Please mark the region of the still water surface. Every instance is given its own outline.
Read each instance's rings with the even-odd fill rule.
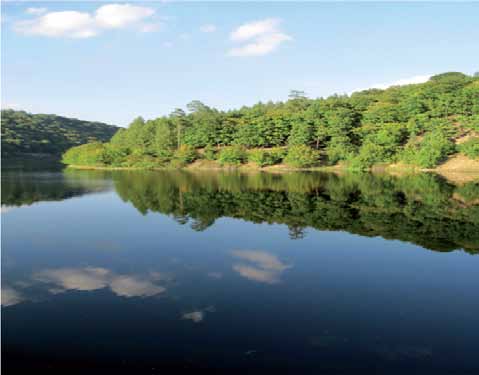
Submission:
[[[2,368],[11,372],[26,368],[123,370],[152,373],[159,369],[198,369],[278,371],[325,373],[440,373],[479,374],[479,184],[471,183],[455,186],[432,174],[406,177],[319,174],[243,175],[232,173],[46,171],[42,172],[10,170],[2,174]]]

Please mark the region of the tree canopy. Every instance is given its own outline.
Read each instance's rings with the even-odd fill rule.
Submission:
[[[60,155],[71,147],[90,142],[108,142],[118,129],[118,127],[98,122],[93,122],[85,121],[53,115],[45,114],[32,114],[22,111],[9,110],[1,110],[1,137],[2,155],[5,156],[40,153],[45,154]]]
[[[206,155],[205,150],[210,150],[207,158],[221,158],[220,162],[236,164],[260,159],[257,149],[272,150],[275,155],[283,155],[281,159],[275,158],[275,163],[286,163],[296,167],[343,163],[353,168],[364,169],[378,163],[406,162],[425,168],[434,167],[453,153],[463,152],[463,148],[456,147],[457,140],[466,137],[477,139],[479,135],[479,77],[455,72],[450,72],[431,77],[428,83],[394,86],[384,90],[373,89],[356,92],[349,95],[335,95],[325,98],[309,99],[303,91],[292,90],[286,102],[258,103],[252,106],[228,111],[222,111],[212,108],[197,100],[193,101],[186,106],[186,111],[176,108],[170,115],[149,120],[135,119],[127,129],[122,129],[106,144],[97,143],[93,148],[85,147],[79,151],[93,154],[91,158],[85,157],[91,165],[156,167],[168,164],[179,165],[175,157],[176,150],[187,147],[197,153],[195,157],[189,157],[190,161]],[[65,162],[71,164],[79,162],[72,156],[76,151],[65,153]],[[239,157],[239,150],[245,155]],[[476,153],[467,151],[469,156]]]

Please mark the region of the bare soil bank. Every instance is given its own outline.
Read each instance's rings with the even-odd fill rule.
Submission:
[[[416,166],[398,163],[396,164],[384,164],[376,165],[371,168],[371,172],[376,173],[387,173],[395,175],[400,175],[423,172],[433,172],[441,175],[452,182],[461,184],[471,181],[479,180],[479,160],[472,160],[463,155],[454,155],[437,167],[433,169],[422,169]],[[284,173],[302,171],[327,171],[339,173],[347,170],[347,165],[341,164],[330,166],[321,166],[306,168],[295,168],[282,164],[264,167],[260,167],[253,163],[244,164],[237,166],[233,165],[223,166],[216,161],[202,160],[198,160],[188,165],[182,169],[193,171],[205,170],[216,171],[266,172],[271,173]],[[70,168],[81,169],[114,170],[141,170],[145,168],[137,167],[121,167],[81,166],[71,165]],[[163,167],[158,169],[174,169],[176,168]]]

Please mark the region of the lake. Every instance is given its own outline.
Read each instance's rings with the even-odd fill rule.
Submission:
[[[293,173],[280,175],[215,172],[63,171],[53,168],[44,170],[6,169],[2,175],[2,369],[11,373],[34,368],[69,374],[72,367],[79,371],[179,372],[184,370],[238,372],[344,373],[479,374],[479,183],[470,182],[457,186],[432,173],[401,177],[366,174]]]

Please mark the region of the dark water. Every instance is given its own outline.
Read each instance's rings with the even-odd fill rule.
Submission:
[[[52,171],[42,172],[7,170],[2,174],[2,367],[6,374],[30,368],[62,373],[83,372],[173,373],[254,370],[258,372],[322,373],[479,374],[479,184],[471,183],[456,186],[430,174],[400,178],[388,176],[315,174],[247,175],[217,173]]]

